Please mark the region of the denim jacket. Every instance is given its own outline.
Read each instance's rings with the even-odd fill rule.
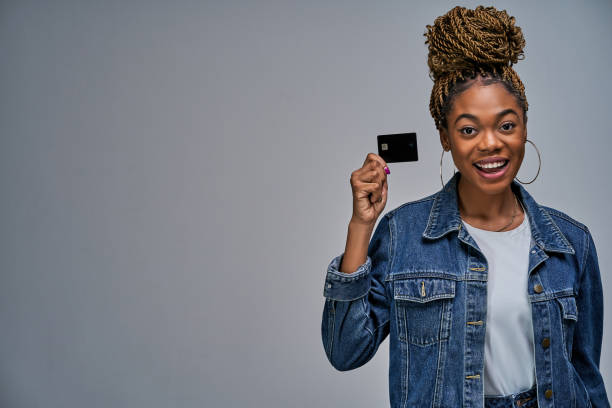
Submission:
[[[366,261],[352,274],[338,271],[344,252],[328,264],[324,287],[325,300],[321,330],[325,354],[334,368],[343,371],[360,367],[373,357],[382,341],[389,335],[389,393],[391,407],[484,407],[484,353],[487,307],[487,261],[475,241],[462,226],[457,200],[457,182],[461,175],[457,172],[442,190],[428,197],[401,205],[381,217],[370,242]],[[521,185],[513,181],[511,187],[523,204],[530,222],[532,238],[530,245],[527,294],[532,312],[538,407],[610,407],[599,367],[603,325],[603,294],[596,249],[588,228],[562,212],[536,203]]]

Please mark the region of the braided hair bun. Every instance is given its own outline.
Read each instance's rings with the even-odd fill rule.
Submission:
[[[430,110],[438,129],[446,126],[445,119],[454,95],[452,91],[458,81],[462,83],[478,74],[499,79],[517,98],[525,113],[528,107],[526,99],[524,86],[512,66],[524,57],[525,40],[521,28],[515,25],[515,18],[508,15],[505,10],[500,11],[493,7],[478,6],[474,10],[456,6],[445,14],[436,18],[433,25],[427,25],[425,36],[429,51],[428,56],[428,64],[431,78],[434,82],[430,103]]]

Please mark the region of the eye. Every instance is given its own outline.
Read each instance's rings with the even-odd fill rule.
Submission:
[[[460,133],[466,135],[473,135],[476,131],[476,129],[472,127],[467,126],[460,129]]]
[[[507,122],[501,125],[502,130],[507,131],[509,131],[513,129],[516,125],[514,123],[510,122]]]

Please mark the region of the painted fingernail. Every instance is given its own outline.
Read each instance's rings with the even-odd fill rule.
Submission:
[[[388,167],[386,165],[384,168],[386,174],[390,174],[390,171]]]

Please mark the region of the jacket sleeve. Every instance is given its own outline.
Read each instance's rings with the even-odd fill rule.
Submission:
[[[384,284],[392,256],[390,225],[389,217],[385,215],[380,220],[369,243],[367,260],[353,273],[343,273],[338,270],[344,253],[334,258],[328,266],[325,280],[324,291],[325,302],[323,312],[321,331],[325,353],[332,366],[341,371],[349,370],[362,366],[373,357],[381,343],[389,333],[389,313],[390,301]]]
[[[578,318],[574,333],[571,361],[585,386],[593,407],[610,407],[602,377],[599,369],[603,329],[603,293],[596,249],[591,234],[587,231],[586,237],[585,252],[577,298],[577,310]]]

